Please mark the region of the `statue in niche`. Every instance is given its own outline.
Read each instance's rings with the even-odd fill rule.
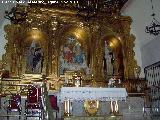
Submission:
[[[112,51],[108,49],[108,46],[105,40],[105,46],[104,59],[104,66],[103,64],[104,68],[104,72],[106,73],[107,77],[113,76],[114,72],[114,64],[113,66],[114,62],[114,56]]]
[[[33,40],[27,54],[27,65],[26,69],[27,68],[26,72],[29,73],[42,73],[43,63],[44,57],[43,52],[41,48],[42,47],[38,47],[40,46],[39,43]]]

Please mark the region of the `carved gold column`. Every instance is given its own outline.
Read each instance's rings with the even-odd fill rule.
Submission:
[[[6,33],[5,39],[7,40],[7,43],[5,47],[6,52],[3,56],[3,58],[4,68],[10,71],[10,73],[12,76],[16,76],[19,75],[19,57],[18,55],[19,51],[19,47],[17,45],[19,38],[20,40],[19,35],[19,25],[16,25],[12,24],[10,25],[6,25],[4,28],[4,29]]]
[[[104,80],[104,76],[102,75],[104,75],[103,70],[103,61],[104,51],[103,42],[101,38],[101,32],[100,27],[98,30],[97,28],[97,32],[96,30],[94,34],[93,32],[92,40],[93,38],[92,43],[93,41],[92,45],[94,46],[91,47],[92,51],[93,61],[93,65],[92,69],[93,73],[93,79],[97,80],[95,81],[100,81]]]
[[[123,36],[123,46],[124,52],[124,56],[125,72],[124,70],[125,77],[126,79],[130,78],[134,78],[134,69],[137,63],[136,62],[135,57],[134,59],[135,53],[133,49],[135,45],[134,42],[135,41],[135,37],[134,36],[130,34],[130,29],[131,23],[132,21],[130,17],[126,17],[124,18],[123,18],[121,22],[123,27],[123,33],[122,31],[121,36]]]

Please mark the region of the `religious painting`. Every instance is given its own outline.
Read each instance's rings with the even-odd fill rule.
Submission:
[[[36,73],[38,74],[42,72],[43,64],[44,57],[43,52],[40,46],[40,42],[39,44],[38,42],[33,40],[30,46],[28,47],[26,53],[27,51],[26,56],[26,73]]]
[[[61,45],[60,61],[60,73],[61,75],[64,74],[65,71],[76,71],[87,68],[86,61],[86,55],[82,49],[81,44],[76,40],[77,39],[73,37],[69,37],[66,42],[62,47]]]

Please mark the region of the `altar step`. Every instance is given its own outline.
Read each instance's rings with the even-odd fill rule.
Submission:
[[[159,112],[155,113],[153,110],[152,113],[150,108],[148,108],[146,109],[145,107],[145,112],[143,109],[137,108],[135,109],[129,109],[123,110],[123,120],[160,120],[160,113]]]
[[[63,119],[66,120],[123,120],[122,116],[81,116],[83,117],[79,116],[70,116],[72,117],[67,117]]]

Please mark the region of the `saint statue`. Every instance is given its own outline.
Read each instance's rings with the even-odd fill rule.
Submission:
[[[39,46],[38,43],[33,40],[31,45],[28,51],[27,56],[27,73],[41,73],[42,72],[43,64],[44,56],[42,51],[40,47],[37,46]]]
[[[107,74],[107,76],[110,75],[108,76],[112,76],[114,71],[113,66],[113,53],[109,50],[106,42],[105,43],[105,51],[104,55],[105,53],[104,58],[104,70]]]

